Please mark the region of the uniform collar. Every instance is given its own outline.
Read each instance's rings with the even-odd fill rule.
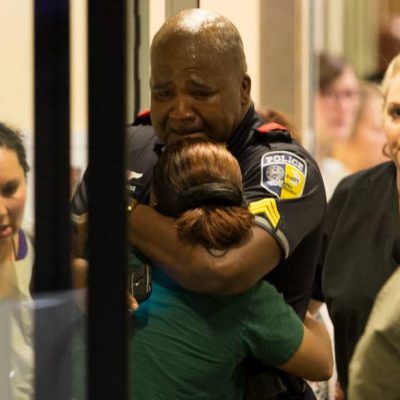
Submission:
[[[254,132],[253,128],[257,127],[264,122],[260,116],[256,113],[254,109],[254,105],[252,104],[242,120],[228,141],[227,146],[231,153],[238,154],[242,150],[252,137]]]

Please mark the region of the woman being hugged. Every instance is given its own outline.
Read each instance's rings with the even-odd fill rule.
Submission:
[[[150,298],[143,302],[131,318],[133,329],[129,336],[131,371],[129,375],[130,395],[134,400],[149,399],[243,399],[245,375],[243,361],[247,356],[252,356],[271,366],[301,377],[318,380],[328,379],[332,371],[332,357],[328,335],[321,325],[307,317],[304,325],[294,311],[270,283],[263,280],[243,294],[226,296],[200,294],[188,291],[169,278],[154,262],[153,267],[153,289]],[[195,246],[204,246],[216,259],[229,249],[249,239],[254,218],[243,197],[241,171],[238,163],[223,144],[217,144],[196,135],[170,144],[165,149],[156,165],[153,176],[153,206],[163,214],[176,218],[176,229],[180,238]]]

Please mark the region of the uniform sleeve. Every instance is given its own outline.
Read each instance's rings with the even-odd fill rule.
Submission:
[[[294,311],[284,300],[282,295],[278,293],[272,285],[265,281],[260,283],[252,298],[248,318],[245,323],[244,339],[247,352],[267,365],[273,367],[280,365],[286,362],[294,355],[301,345],[304,333],[304,328],[300,319]]]
[[[147,126],[139,125],[137,126],[130,126],[127,130],[126,150],[127,158],[126,164],[127,182],[127,187],[128,193],[136,198],[143,203],[147,202],[151,188],[152,174],[153,169],[158,157],[154,149],[157,142],[157,138],[151,125]],[[81,214],[88,211],[88,195],[87,188],[88,176],[90,172],[90,164],[81,181],[78,185],[73,195],[71,202],[71,211],[77,214]]]
[[[326,209],[326,197],[322,179],[318,166],[308,153],[298,145],[290,144],[283,151],[279,147],[270,149],[264,148],[251,162],[245,172],[245,196],[249,203],[249,209],[255,216],[257,224],[273,235],[282,248],[286,258],[290,256],[297,246],[304,238],[318,227],[322,220]]]

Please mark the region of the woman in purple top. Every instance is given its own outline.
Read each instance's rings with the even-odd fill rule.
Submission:
[[[9,385],[1,385],[0,390],[0,398],[21,399],[19,400],[31,399],[33,395],[33,360],[32,337],[33,322],[30,289],[33,260],[33,248],[27,236],[21,228],[26,200],[27,188],[27,175],[29,168],[27,163],[25,149],[20,136],[17,132],[0,122],[0,300],[11,300],[1,306],[0,325],[4,328],[1,332],[0,339],[9,352],[1,357],[2,370],[8,371]]]

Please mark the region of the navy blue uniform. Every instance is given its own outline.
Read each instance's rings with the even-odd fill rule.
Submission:
[[[322,233],[322,224],[326,209],[326,196],[320,172],[316,163],[306,150],[290,137],[289,133],[282,127],[276,124],[266,124],[251,107],[245,117],[227,143],[228,148],[240,164],[243,179],[244,195],[255,218],[258,225],[269,232],[281,246],[283,256],[281,263],[264,278],[271,283],[283,294],[285,299],[303,320],[313,288],[316,261]],[[151,187],[152,172],[160,149],[163,145],[157,137],[151,125],[149,116],[142,116],[127,131],[128,158],[127,167],[135,182],[134,195],[141,202],[148,203]],[[84,178],[73,197],[72,211],[79,214],[87,211],[87,199]],[[250,375],[257,375],[266,368],[261,364],[252,359],[246,364]],[[290,375],[282,374],[287,386],[297,387],[297,380],[291,380]],[[261,385],[263,392],[263,387],[275,387],[277,376],[268,374],[270,384]],[[312,398],[309,389],[302,399]],[[256,384],[255,390],[260,393],[260,389]]]
[[[292,305],[302,319],[305,315],[312,289],[317,255],[321,234],[322,222],[326,207],[326,197],[320,173],[315,161],[304,148],[291,138],[289,133],[277,124],[266,124],[251,108],[228,142],[228,148],[239,162],[243,178],[244,194],[251,210],[256,216],[256,223],[273,235],[282,248],[283,258],[281,263],[265,277],[284,295],[286,301]],[[135,176],[135,196],[141,202],[146,203],[149,198],[153,168],[157,160],[157,151],[162,145],[153,130],[148,116],[143,116],[132,126],[128,127],[127,134],[128,157],[127,166],[129,173]],[[87,198],[84,178],[74,195],[72,203],[72,211],[79,214],[87,211]]]

